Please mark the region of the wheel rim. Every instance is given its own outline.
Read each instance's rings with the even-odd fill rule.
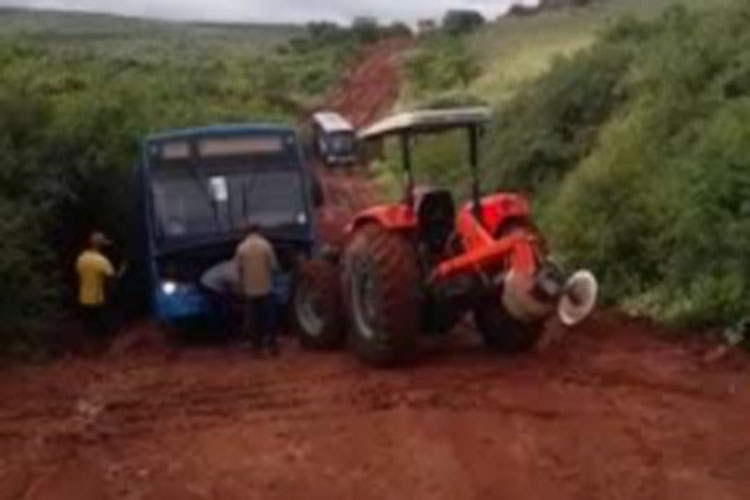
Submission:
[[[323,331],[325,322],[319,311],[319,299],[312,289],[305,282],[301,282],[295,295],[295,308],[299,322],[306,334],[315,337],[319,337]]]
[[[376,336],[375,327],[377,316],[376,299],[377,295],[375,278],[372,271],[370,263],[365,259],[360,259],[353,264],[350,295],[352,298],[353,313],[357,331],[366,339],[371,340]]]

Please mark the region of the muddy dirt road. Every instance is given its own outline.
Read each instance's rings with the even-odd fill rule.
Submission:
[[[708,366],[701,361],[708,346],[673,339],[657,328],[603,312],[586,325],[535,354],[516,358],[499,357],[480,348],[477,336],[467,326],[445,342],[422,345],[423,356],[415,367],[398,371],[374,371],[361,366],[345,353],[304,353],[288,338],[281,359],[257,359],[236,346],[186,347],[176,351],[159,345],[118,346],[99,358],[71,358],[42,366],[5,367],[0,373],[0,499],[94,499],[430,499],[745,499],[750,497],[749,364],[742,356]],[[361,176],[342,181],[340,204],[358,205],[378,192]],[[551,338],[559,328],[550,325]]]
[[[747,363],[741,359],[708,368],[700,364],[701,347],[667,341],[639,325],[605,315],[542,353],[514,359],[502,358],[480,349],[470,331],[459,333],[450,345],[424,346],[424,361],[410,370],[379,372],[364,368],[344,353],[308,353],[289,343],[281,359],[252,359],[249,353],[226,346],[185,350],[171,359],[153,352],[133,353],[94,360],[74,359],[47,366],[18,368],[3,372],[0,384],[0,499],[22,498],[229,499],[370,499],[393,498],[434,499],[745,499],[750,491],[750,434],[746,431],[750,405]]]
[[[399,55],[411,45],[410,41],[397,40],[380,43],[376,46],[343,76],[341,84],[333,91],[325,108],[342,114],[357,128],[369,124],[390,110],[398,98],[400,85],[399,64]],[[331,244],[341,246],[344,239],[344,228],[351,219],[352,215],[378,201],[380,196],[378,187],[368,178],[366,170],[360,165],[353,172],[347,169],[328,169],[318,164],[317,169],[323,184],[326,200],[326,206],[321,212],[318,220],[320,237]]]
[[[413,43],[408,40],[394,40],[383,42],[377,45],[344,75],[340,84],[334,91],[328,101],[328,109],[344,114],[354,126],[358,128],[368,124],[390,110],[398,98],[400,89],[399,65],[398,56]]]

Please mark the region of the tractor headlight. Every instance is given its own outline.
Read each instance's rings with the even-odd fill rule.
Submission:
[[[166,281],[161,284],[161,289],[164,294],[170,296],[175,294],[177,290],[178,286],[176,285],[178,284],[173,281]]]

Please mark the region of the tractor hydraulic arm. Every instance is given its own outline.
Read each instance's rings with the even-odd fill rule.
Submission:
[[[507,268],[508,263],[513,271],[531,276],[537,271],[536,253],[534,248],[535,238],[524,232],[517,232],[508,236],[473,249],[459,256],[446,261],[439,265],[432,274],[431,281],[437,281],[447,279],[466,273],[481,272]]]

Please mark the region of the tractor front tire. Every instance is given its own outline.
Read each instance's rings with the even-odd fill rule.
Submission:
[[[474,315],[475,323],[486,346],[499,352],[510,354],[517,354],[532,350],[537,344],[541,336],[544,326],[544,322],[525,323],[513,318],[500,303],[488,303],[475,310]]]
[[[358,229],[347,248],[344,257],[344,288],[350,323],[350,346],[357,357],[369,364],[380,366],[389,366],[406,363],[412,359],[418,333],[421,301],[419,264],[414,246],[402,233],[390,231],[373,223]]]
[[[333,349],[341,347],[345,344],[346,336],[346,328],[345,315],[341,298],[340,281],[339,271],[336,265],[323,259],[316,259],[303,262],[299,267],[294,294],[293,304],[295,324],[302,346],[313,349]]]

